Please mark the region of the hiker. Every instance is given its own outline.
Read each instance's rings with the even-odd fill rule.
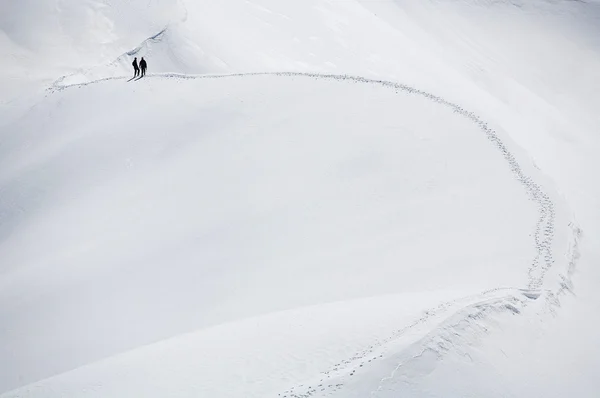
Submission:
[[[144,77],[146,72],[147,66],[147,64],[143,57],[142,57],[140,62],[141,72],[141,77]]]
[[[138,76],[140,74],[140,70],[138,66],[137,59],[137,57],[135,57],[133,63],[132,63],[134,70],[134,78]],[[145,65],[145,62],[144,63]]]

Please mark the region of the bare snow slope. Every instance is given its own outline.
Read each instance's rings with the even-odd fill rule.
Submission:
[[[0,392],[192,329],[197,332],[94,364],[13,392],[8,396],[146,395],[263,396],[270,393],[291,396],[557,396],[597,396],[600,351],[595,343],[600,299],[597,293],[600,238],[600,188],[596,176],[600,96],[594,83],[600,79],[599,8],[598,1],[332,1],[226,0],[220,1],[152,0],[27,1],[5,0],[0,6],[0,354]],[[250,76],[201,81],[172,73],[283,71],[345,73],[403,82],[440,96],[406,95],[405,87],[299,76]],[[132,55],[148,57],[151,71],[167,73],[141,82],[95,80],[129,74]],[[66,83],[95,83],[61,90]]]
[[[544,266],[534,242],[539,214],[501,152],[477,124],[433,99],[377,84],[296,76],[252,76],[215,79],[182,79],[174,76],[150,78],[142,83],[111,80],[55,92],[7,130],[19,132],[18,139],[6,142],[2,149],[3,224],[2,233],[2,322],[15,330],[43,329],[44,337],[5,333],[1,341],[13,364],[2,373],[6,383],[24,373],[39,378],[178,333],[269,312],[325,302],[395,293],[451,290],[450,298],[500,287],[529,287]]]

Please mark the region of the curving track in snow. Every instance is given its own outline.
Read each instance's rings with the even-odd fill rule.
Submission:
[[[552,244],[554,236],[555,222],[555,206],[543,187],[530,176],[526,174],[514,155],[509,150],[506,144],[501,140],[496,131],[476,114],[446,99],[411,86],[387,80],[373,79],[360,76],[295,72],[251,72],[249,73],[242,73],[211,75],[189,75],[172,73],[148,75],[149,78],[200,79],[215,79],[238,78],[249,76],[263,76],[298,77],[382,86],[390,89],[422,97],[448,108],[477,125],[482,132],[505,160],[508,166],[516,179],[522,186],[527,196],[537,205],[538,213],[538,218],[533,235],[533,243],[536,251],[536,255],[527,270],[528,278],[528,284],[525,288],[529,290],[538,290],[542,288],[547,271],[551,268],[555,261],[552,254]],[[53,86],[47,89],[51,92],[98,83],[103,81],[124,79],[124,77],[111,77],[104,79],[96,80],[84,83],[64,85],[60,79],[55,82]]]
[[[341,362],[315,379],[312,383],[296,386],[280,394],[284,397],[302,398],[339,392],[356,372],[383,357],[383,352],[401,340],[411,329],[425,327],[430,331],[423,337],[405,344],[400,353],[396,352],[392,358],[397,364],[390,375],[384,378],[381,383],[392,378],[399,369],[407,366],[428,352],[438,357],[464,343],[465,334],[488,331],[485,325],[486,317],[505,312],[519,315],[529,303],[542,295],[551,306],[558,304],[558,297],[571,289],[569,278],[576,264],[578,254],[577,243],[581,232],[575,224],[571,224],[571,245],[568,255],[566,276],[562,276],[557,289],[544,289],[545,276],[555,263],[552,251],[555,230],[556,206],[543,185],[527,174],[514,155],[500,137],[498,133],[476,114],[446,99],[408,85],[385,80],[372,79],[360,76],[293,72],[259,72],[218,75],[188,75],[171,73],[152,75],[147,77],[158,79],[219,79],[242,78],[250,76],[274,76],[286,78],[293,77],[321,80],[330,80],[345,83],[376,85],[407,94],[421,97],[445,107],[476,125],[503,158],[515,179],[519,182],[528,198],[535,203],[538,214],[531,241],[536,253],[526,270],[528,282],[526,286],[494,289],[440,305],[427,311],[413,323],[398,330],[386,339],[377,342],[368,348]],[[48,90],[52,92],[123,78],[115,77],[78,84],[65,85],[59,80]]]

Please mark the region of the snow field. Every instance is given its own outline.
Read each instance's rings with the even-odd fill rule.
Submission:
[[[181,79],[175,76],[152,76],[143,83],[112,80],[59,90],[33,109],[31,115],[12,126],[23,134],[17,143],[7,145],[0,180],[15,199],[7,201],[3,256],[18,266],[4,271],[2,295],[11,299],[7,324],[20,322],[13,314],[38,310],[55,315],[54,328],[46,328],[46,337],[56,343],[35,349],[51,360],[55,373],[183,332],[251,316],[330,301],[413,292],[451,290],[465,296],[500,287],[528,287],[527,270],[539,256],[533,237],[537,232],[534,205],[482,125],[429,97],[371,82],[340,77],[264,76],[228,76],[220,79]],[[5,336],[6,346],[34,349],[37,341]],[[81,339],[60,340],[68,331]],[[99,115],[92,104],[107,104]],[[38,250],[24,252],[34,239]],[[40,377],[44,377],[44,361],[39,357]],[[144,97],[143,106],[126,107]],[[44,187],[44,179],[52,180],[54,185]],[[103,342],[99,347],[89,343],[95,339]],[[506,210],[491,213],[488,206]],[[439,296],[441,302],[458,296]]]
[[[0,7],[0,303],[0,392],[27,385],[6,396],[198,396],[374,397],[563,396],[596,397],[599,352],[595,342],[600,306],[597,290],[600,238],[599,187],[596,181],[600,97],[593,83],[600,77],[599,1],[329,1],[225,0],[218,2],[174,0],[5,1]],[[145,81],[124,83],[133,56],[149,58],[152,76]]]

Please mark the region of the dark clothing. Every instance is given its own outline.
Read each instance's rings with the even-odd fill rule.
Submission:
[[[138,76],[140,74],[140,70],[138,66],[137,59],[134,59],[133,63],[132,64],[134,68],[134,77]]]
[[[147,65],[146,61],[142,58],[140,62],[141,72],[141,76],[145,76],[146,71],[147,67]]]

